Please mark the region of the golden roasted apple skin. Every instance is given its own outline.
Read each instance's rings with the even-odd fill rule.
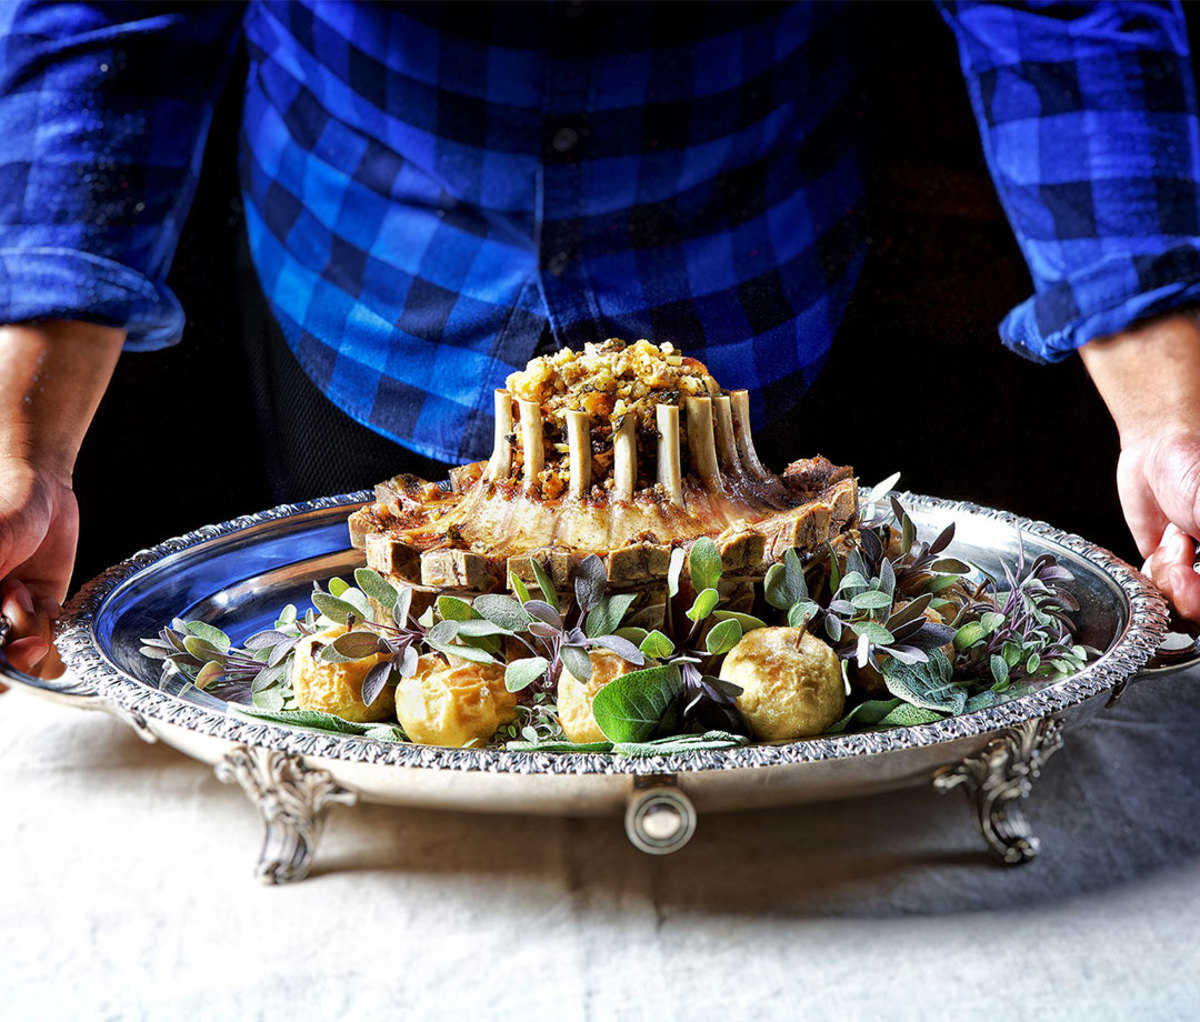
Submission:
[[[592,676],[586,683],[579,680],[564,666],[558,677],[556,703],[560,725],[568,740],[577,744],[607,741],[606,737],[596,723],[592,710],[592,701],[602,688],[616,678],[640,668],[608,650],[595,650],[588,653],[592,666]]]
[[[316,644],[328,644],[348,631],[343,625],[336,625],[300,640],[296,646],[291,672],[291,680],[298,708],[326,712],[356,723],[378,722],[394,719],[395,711],[393,686],[388,684],[370,706],[364,704],[360,695],[367,672],[388,657],[384,654],[377,654],[357,660],[340,663],[328,663],[314,659],[313,649]]]
[[[743,688],[736,704],[759,741],[782,741],[822,734],[843,715],[844,703],[844,684],[838,657],[826,643],[802,629],[782,627],[752,629],[727,655],[720,670],[720,677]]]
[[[421,656],[415,675],[401,679],[396,689],[395,702],[396,716],[408,737],[418,744],[463,747],[473,742],[483,744],[490,740],[498,728],[513,721],[517,714],[517,695],[506,690],[504,666],[496,664],[482,664],[464,661],[449,665],[435,654]]]

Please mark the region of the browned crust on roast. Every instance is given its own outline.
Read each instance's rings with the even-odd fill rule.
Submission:
[[[510,571],[529,586],[537,584],[530,561],[535,557],[547,567],[555,588],[566,593],[571,586],[575,566],[584,555],[576,551],[545,547],[505,557],[455,546],[454,536],[442,536],[442,545],[423,550],[397,537],[399,522],[389,509],[372,504],[350,515],[351,538],[354,545],[365,549],[369,566],[390,578],[431,587],[479,593],[506,590]],[[828,464],[813,466],[814,459],[792,478],[797,490],[825,479],[834,480],[799,506],[770,514],[760,521],[738,520],[713,537],[720,551],[726,578],[757,579],[792,546],[809,551],[831,539],[855,521],[858,510],[858,489],[850,472]],[[666,578],[673,546],[690,547],[694,539],[672,544],[647,534],[617,549],[594,551],[605,560],[610,584],[621,589],[638,588]],[[399,491],[412,494],[412,487]]]

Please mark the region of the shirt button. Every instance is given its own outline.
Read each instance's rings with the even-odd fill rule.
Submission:
[[[550,257],[546,264],[547,272],[556,277],[561,276],[565,271],[570,261],[570,254],[566,252],[559,252]]]
[[[563,127],[556,132],[552,139],[552,145],[556,152],[565,153],[574,148],[578,141],[578,135],[576,131],[569,127]]]

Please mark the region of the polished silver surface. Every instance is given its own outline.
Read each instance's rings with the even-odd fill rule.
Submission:
[[[645,778],[671,776],[697,812],[763,807],[846,797],[930,782],[937,772],[982,757],[1007,734],[1048,718],[1074,723],[1098,709],[1151,662],[1168,627],[1166,604],[1148,580],[1106,550],[1042,523],[974,505],[911,495],[900,497],[926,539],[952,520],[957,524],[951,552],[997,574],[1003,564],[1051,551],[1073,574],[1080,639],[1103,653],[1080,673],[993,708],[913,727],[643,759],[594,754],[551,754],[431,747],[312,732],[235,715],[221,701],[201,691],[158,687],[159,664],[138,654],[141,637],[153,634],[175,616],[204,619],[223,628],[237,641],[271,621],[284,602],[302,603],[312,580],[351,572],[361,559],[349,546],[344,517],[371,495],[362,493],[269,510],[174,538],[115,566],[84,586],[67,606],[57,641],[69,673],[51,683],[1,667],[7,678],[79,705],[108,710],[193,757],[216,765],[243,747],[298,757],[365,801],[483,811],[589,815],[626,812]],[[1000,781],[983,784],[997,805],[1010,802]]]
[[[658,775],[653,777],[639,778],[629,799],[625,815],[625,830],[632,844],[646,854],[663,855],[678,851],[691,840],[697,825],[697,813],[690,799],[680,789],[674,775]]]
[[[979,754],[968,757],[954,766],[941,768],[933,777],[934,789],[944,792],[961,786],[965,789],[990,852],[1006,865],[1016,865],[1033,859],[1039,851],[1039,840],[1033,835],[1021,809],[1021,801],[1027,798],[1047,759],[1062,747],[1063,722],[1052,717],[1026,721],[1008,729],[989,742]]]
[[[265,828],[264,841],[255,873],[265,884],[281,884],[300,880],[307,876],[323,829],[328,809],[335,804],[353,806],[357,800],[355,794],[338,784],[327,770],[312,769],[298,756],[260,747],[237,746],[216,765],[216,776],[224,783],[238,783],[258,809]]]

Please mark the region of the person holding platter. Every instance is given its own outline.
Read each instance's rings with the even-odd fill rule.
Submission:
[[[838,4],[680,6],[593,4],[462,5],[75,3],[16,2],[0,6],[0,235],[0,421],[0,610],[12,623],[7,654],[18,669],[46,666],[50,623],[66,593],[80,523],[70,479],[81,441],[122,350],[151,349],[178,341],[185,317],[164,281],[195,184],[215,97],[239,35],[248,47],[241,174],[249,252],[280,337],[308,378],[355,423],[439,463],[472,460],[488,449],[492,388],[544,346],[670,333],[732,386],[750,389],[756,425],[783,412],[820,370],[863,260],[862,173],[850,104],[855,79],[850,10]],[[1183,617],[1200,622],[1200,589],[1191,537],[1200,535],[1200,329],[1188,309],[1200,300],[1200,125],[1180,4],[939,4],[955,35],[990,169],[1032,274],[1035,292],[1000,327],[1005,344],[1040,362],[1081,355],[1121,431],[1118,485],[1126,518],[1149,571]]]

